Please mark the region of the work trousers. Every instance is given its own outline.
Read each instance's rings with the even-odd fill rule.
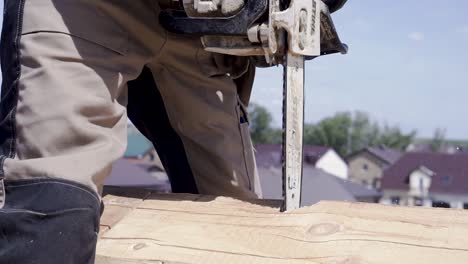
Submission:
[[[3,78],[0,106],[0,263],[93,263],[95,246],[99,224],[100,199],[103,183],[111,169],[112,163],[123,155],[127,145],[126,132],[128,115],[132,121],[154,144],[167,171],[174,191],[251,198],[258,197],[260,190],[248,127],[247,104],[253,80],[253,68],[246,60],[205,52],[199,38],[168,33],[158,23],[159,8],[156,0],[6,0],[1,45],[1,59]]]

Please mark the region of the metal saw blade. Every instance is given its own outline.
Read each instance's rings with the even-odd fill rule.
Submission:
[[[284,76],[283,90],[284,94],[283,109],[283,192],[284,202],[282,210],[289,211],[300,207],[301,195],[301,191],[303,151],[303,132],[304,110],[304,77],[305,79],[304,67],[305,61],[304,56],[294,54],[288,51],[284,65]]]

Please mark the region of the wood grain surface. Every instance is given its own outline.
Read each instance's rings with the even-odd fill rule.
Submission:
[[[468,212],[461,210],[398,207],[373,204],[334,202],[322,202],[307,208],[303,208],[287,213],[279,213],[277,201],[242,201],[230,198],[197,195],[171,194],[147,194],[134,198],[124,198],[110,195],[104,198],[107,210],[103,216],[103,229],[98,243],[96,264],[118,264],[122,263],[137,264],[179,264],[198,263],[209,264],[232,263],[289,263],[293,264],[306,263],[422,263],[468,263]]]

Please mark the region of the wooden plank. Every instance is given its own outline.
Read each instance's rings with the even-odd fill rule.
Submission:
[[[110,229],[127,215],[135,208],[146,199],[152,192],[142,189],[114,188],[107,188],[105,196],[103,197],[103,201],[105,209],[100,221],[100,230],[99,235],[101,236]]]
[[[221,197],[182,195],[151,195],[111,229],[102,236],[97,246],[98,264],[139,263],[201,263],[205,264],[232,263],[289,263],[293,264],[306,263],[450,263],[468,263],[468,212],[461,210],[394,207],[381,205],[356,203],[322,202],[313,206],[281,214],[271,201],[242,201]]]
[[[182,263],[171,262],[153,261],[150,260],[146,261],[142,260],[122,259],[110,257],[97,256],[96,259],[96,263],[103,264],[184,264]]]

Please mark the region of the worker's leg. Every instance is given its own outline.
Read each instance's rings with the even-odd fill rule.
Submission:
[[[168,117],[167,112],[161,94],[157,88],[151,71],[145,67],[140,76],[136,79],[128,83],[129,91],[128,108],[127,106],[128,115],[132,122],[146,137],[152,141],[165,168],[171,184],[172,192],[177,193],[199,193],[186,153],[184,145],[180,137],[172,127]],[[248,71],[234,80],[236,84],[240,99],[246,106],[248,103],[255,73],[255,67],[249,67]]]
[[[159,58],[148,65],[151,69],[161,96],[164,102],[164,108],[167,114],[171,127],[179,137],[183,150],[177,151],[184,154],[187,161],[178,165],[187,165],[196,183],[198,191],[203,194],[224,195],[248,198],[259,197],[260,189],[248,124],[248,119],[246,109],[239,97],[238,90],[233,78],[248,72],[247,63],[243,67],[237,66],[237,71],[231,71],[230,66],[234,63],[223,60],[227,57],[220,55],[214,55],[203,50],[199,38],[180,36],[169,34],[167,42]],[[153,112],[141,117],[150,120],[157,113]],[[250,86],[245,89],[251,89],[251,82],[247,82]],[[156,138],[156,146],[159,140],[165,140]]]
[[[129,58],[132,48],[127,31],[121,28],[114,18],[126,16],[112,16],[119,10],[112,1],[62,0],[6,0],[1,47],[1,59],[3,74],[2,95],[0,105],[0,172],[1,184],[6,190],[0,194],[5,203],[0,206],[0,263],[46,263],[50,264],[75,263],[79,264],[93,263],[95,246],[99,224],[100,202],[97,192],[111,167],[111,163],[122,155],[126,147],[126,129],[127,123],[124,97],[127,80],[137,76],[144,63],[138,66],[138,57]],[[144,1],[135,1],[139,9],[134,12],[135,17],[144,17],[148,6],[142,7]],[[164,41],[161,35],[159,41],[155,40],[152,45],[161,47]],[[149,20],[154,21],[155,16],[152,12]],[[125,8],[125,12],[130,12],[131,8]],[[128,25],[136,24],[128,20]]]
[[[155,148],[170,180],[172,192],[177,193],[188,193],[199,194],[198,189],[189,163],[187,157],[183,143],[180,137],[171,126],[161,95],[155,84],[154,78],[149,68],[145,67],[140,76],[135,80],[128,82],[129,89],[128,94],[128,108],[127,106],[128,115],[132,122],[146,137],[152,141]]]

